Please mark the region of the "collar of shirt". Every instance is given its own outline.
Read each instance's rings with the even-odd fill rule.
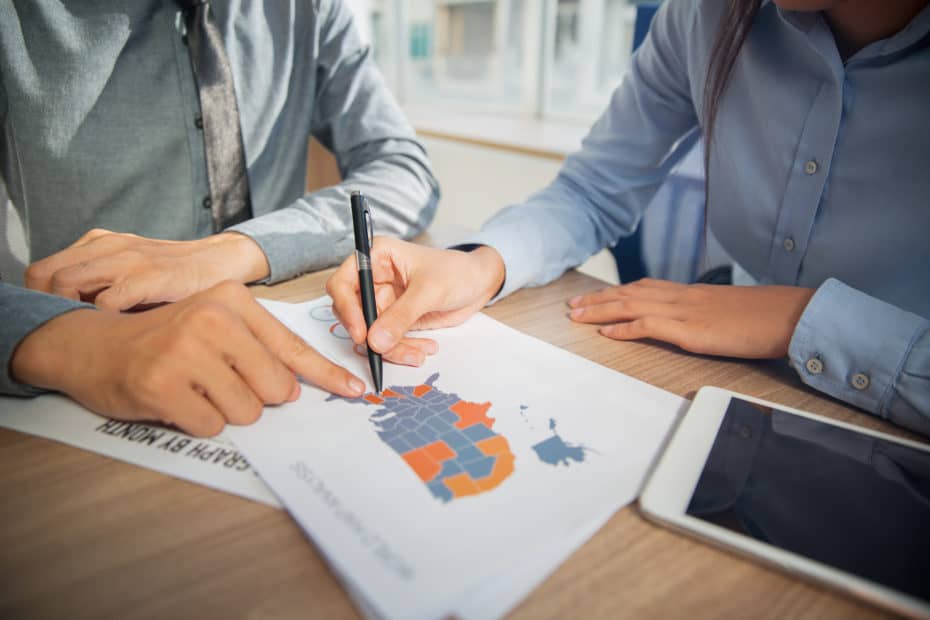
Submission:
[[[876,41],[862,48],[846,61],[847,63],[893,55],[919,45],[930,33],[930,6],[923,9],[902,29],[890,37]],[[777,13],[785,23],[807,34],[811,34],[815,27],[821,25],[829,29],[821,11],[799,11],[783,9],[777,6]],[[774,4],[773,0],[763,0],[762,5]]]

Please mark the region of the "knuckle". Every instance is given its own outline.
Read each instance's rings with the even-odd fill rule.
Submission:
[[[266,392],[263,398],[264,402],[271,404],[279,404],[286,401],[290,395],[292,390],[293,378],[283,370],[282,372],[286,373],[271,385],[265,388]]]
[[[287,330],[287,335],[285,340],[284,349],[285,355],[289,356],[290,359],[296,359],[308,353],[311,349],[302,338],[290,330]]]
[[[96,227],[91,229],[83,235],[82,239],[92,239],[106,235],[113,234],[110,230]]]
[[[256,422],[262,415],[264,405],[257,397],[252,396],[245,405],[243,413],[242,423],[246,425],[250,425]]]
[[[29,265],[25,270],[24,275],[25,283],[30,288],[46,277],[46,269],[42,262],[37,262]]]
[[[50,284],[53,289],[57,289],[62,288],[68,285],[71,279],[69,275],[67,270],[59,270],[52,274],[50,280]]]
[[[231,312],[223,305],[219,303],[206,301],[203,301],[192,306],[190,313],[189,320],[182,323],[195,333],[201,332],[201,330],[213,331],[228,328],[231,322]]]
[[[198,425],[198,427],[192,434],[203,437],[212,437],[217,435],[224,429],[226,422],[221,416],[211,415],[202,420]]]

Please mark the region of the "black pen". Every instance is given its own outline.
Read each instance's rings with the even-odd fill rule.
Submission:
[[[373,235],[373,230],[371,216],[365,197],[360,191],[352,191],[350,199],[356,251],[356,259],[363,312],[367,327],[370,328],[377,318],[377,310],[370,257],[370,252]],[[376,392],[380,394],[382,390],[382,356],[374,351],[366,344],[371,373]]]

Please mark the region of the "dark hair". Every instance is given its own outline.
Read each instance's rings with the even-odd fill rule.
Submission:
[[[714,139],[714,128],[723,95],[727,87],[740,51],[746,40],[761,6],[762,0],[727,0],[726,8],[719,24],[709,58],[704,93],[703,126],[705,182],[704,231],[704,252],[706,247],[708,224],[709,186],[709,172],[710,154]]]

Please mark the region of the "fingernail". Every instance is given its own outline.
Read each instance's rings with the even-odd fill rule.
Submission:
[[[358,395],[362,394],[365,390],[365,386],[363,382],[357,378],[352,377],[348,380],[347,385],[351,393]]]
[[[420,365],[421,361],[417,355],[412,353],[408,353],[402,356],[402,363],[409,365],[416,366]]]
[[[424,352],[430,355],[435,354],[438,350],[438,344],[434,342],[427,342],[424,346]]]
[[[382,352],[389,350],[393,345],[393,339],[387,331],[379,328],[374,328],[369,333],[368,341],[377,351]]]
[[[582,308],[578,308],[574,309],[569,313],[571,318],[580,318],[584,313],[584,309]]]
[[[568,305],[572,307],[576,306],[577,304],[581,302],[582,297],[580,296],[576,296],[569,300]]]

